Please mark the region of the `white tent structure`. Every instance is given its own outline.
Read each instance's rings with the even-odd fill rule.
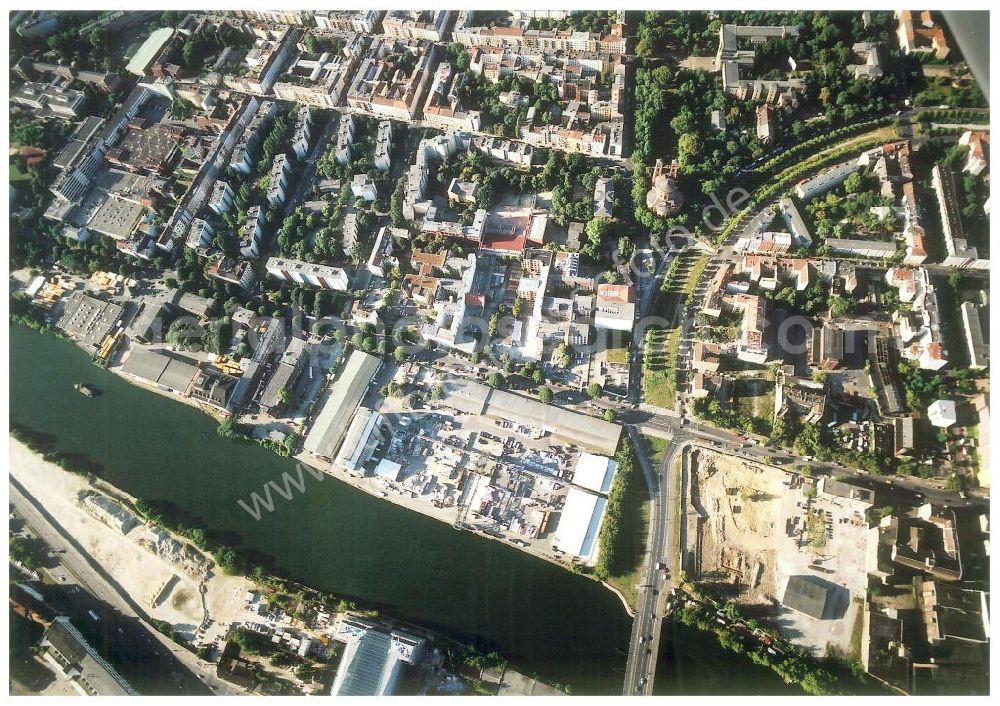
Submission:
[[[947,428],[955,424],[957,420],[955,402],[951,400],[942,400],[934,401],[927,409],[927,413],[929,420],[934,426],[942,428]]]

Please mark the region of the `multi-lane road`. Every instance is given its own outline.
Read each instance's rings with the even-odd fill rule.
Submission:
[[[675,485],[670,473],[675,458],[682,445],[683,434],[675,435],[669,443],[659,468],[654,468],[644,448],[644,443],[638,430],[630,424],[627,429],[634,446],[650,493],[649,538],[643,573],[643,583],[639,588],[627,663],[623,694],[650,694],[652,690],[662,617],[660,610],[661,596],[671,584],[672,578],[664,575],[662,565],[671,566],[670,557],[677,557],[676,540],[678,536],[676,524],[678,499],[673,495]]]

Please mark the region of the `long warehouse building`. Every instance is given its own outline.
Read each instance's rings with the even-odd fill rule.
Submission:
[[[366,392],[369,384],[381,366],[381,358],[359,351],[353,351],[348,358],[336,381],[331,386],[327,399],[317,417],[304,442],[304,449],[317,458],[332,462],[347,431],[348,427]]]
[[[479,383],[463,380],[454,380],[445,384],[445,389],[441,404],[457,411],[490,418],[514,420],[549,432],[554,436],[598,454],[613,456],[617,449],[622,430],[620,425],[504,391],[496,390]]]

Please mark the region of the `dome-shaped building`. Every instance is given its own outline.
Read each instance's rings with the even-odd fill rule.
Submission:
[[[646,201],[647,208],[660,217],[668,217],[677,214],[684,204],[684,196],[678,187],[676,179],[678,171],[677,162],[673,162],[665,169],[662,160],[658,159],[655,164],[651,189],[647,192]]]

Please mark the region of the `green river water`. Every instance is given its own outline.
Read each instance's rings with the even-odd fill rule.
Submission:
[[[203,527],[219,539],[246,551],[276,573],[459,639],[497,650],[523,672],[571,687],[574,694],[617,694],[621,691],[631,622],[617,597],[600,585],[504,545],[469,534],[357,490],[331,477],[318,481],[306,473],[306,490],[288,502],[276,496],[275,511],[255,520],[236,504],[295,465],[258,446],[219,438],[214,420],[191,407],[139,388],[91,364],[87,355],[73,344],[11,324],[10,414],[12,422],[54,436],[57,449],[80,455],[99,465],[98,475],[136,497],[170,504],[187,525]],[[666,623],[656,678],[657,694],[801,694],[769,672],[723,651],[711,635]],[[73,391],[76,382],[91,382],[103,393],[93,400]]]
[[[275,510],[256,521],[236,504],[295,464],[261,447],[219,438],[214,420],[190,407],[136,387],[91,364],[87,355],[69,342],[11,324],[10,414],[12,422],[52,435],[59,450],[82,455],[99,466],[98,475],[136,497],[170,503],[189,526],[201,526],[221,540],[252,553],[276,573],[420,625],[497,650],[522,671],[572,687],[573,693],[620,693],[631,622],[618,599],[603,586],[493,541],[483,539],[371,496],[330,477],[320,482],[306,474],[307,490],[288,501],[277,497]],[[72,390],[76,382],[88,382],[103,390],[101,397],[90,399]]]

